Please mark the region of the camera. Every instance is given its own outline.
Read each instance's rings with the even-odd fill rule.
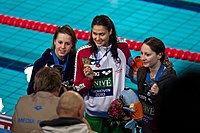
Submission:
[[[73,79],[65,81],[64,81],[61,83],[62,87],[61,88],[59,96],[60,95],[61,96],[64,91],[67,90],[67,91],[71,90],[76,91],[76,89],[73,85]],[[64,69],[63,65],[54,64],[49,66],[52,68],[54,68],[58,69],[63,79],[64,75]]]
[[[72,83],[74,82],[71,80],[69,81],[66,81],[62,82],[62,87],[66,87],[65,88],[67,91],[70,90],[76,91],[76,88],[72,85],[70,85],[70,81]]]
[[[62,77],[64,73],[64,69],[63,65],[54,64],[49,66],[52,68],[54,68],[58,69]]]

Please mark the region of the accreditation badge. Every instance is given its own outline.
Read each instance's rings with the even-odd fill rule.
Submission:
[[[93,88],[90,89],[89,95],[95,97],[99,97],[112,96],[113,94],[113,75],[112,68],[106,68],[108,69],[94,70],[93,69],[94,73],[94,84]]]

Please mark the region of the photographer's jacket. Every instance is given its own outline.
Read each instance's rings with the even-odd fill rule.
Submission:
[[[35,130],[40,128],[39,125],[40,122],[44,120],[47,120],[57,118],[58,116],[56,112],[56,108],[59,100],[59,97],[57,97],[51,93],[49,92],[39,91],[39,92],[24,96],[20,97],[16,105],[14,114],[12,118],[12,133],[31,133],[32,130]]]
[[[52,50],[50,49],[46,49],[46,50],[39,59],[35,61],[34,66],[32,72],[31,78],[27,89],[27,94],[35,93],[34,92],[33,86],[34,84],[34,78],[37,71],[40,71],[38,70],[46,65],[49,66],[54,65],[57,63],[53,61],[55,60],[54,59],[52,54]],[[64,72],[63,75],[63,81],[68,81],[73,81],[74,77],[74,70],[75,56],[72,56],[69,52],[68,54],[68,58],[66,55],[66,59],[63,61],[62,61],[58,59],[59,61],[59,65],[64,65],[66,62],[66,67]],[[72,82],[71,82],[70,86],[71,85],[74,83]]]
[[[78,118],[68,117],[61,117],[56,119],[44,121],[43,120],[40,124],[40,125],[42,129],[42,131],[38,131],[34,133],[90,133],[90,130],[89,130],[87,126],[83,121]],[[92,130],[91,132],[92,133]]]

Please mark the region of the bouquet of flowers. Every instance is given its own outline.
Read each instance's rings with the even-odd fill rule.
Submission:
[[[123,107],[125,106],[122,100],[120,99],[115,99],[111,104],[108,110],[108,113],[110,117],[108,121],[109,122],[111,126],[118,125],[122,123],[126,123],[129,119],[130,121],[130,118],[129,113],[124,110]]]
[[[139,124],[143,117],[143,111],[142,104],[141,104],[135,91],[132,89],[128,87],[125,87],[123,91],[121,93],[119,97],[120,98],[115,99],[110,105],[109,110],[108,108],[108,113],[110,117],[108,122],[109,122],[111,126],[115,126],[120,124],[126,128],[133,130],[135,129],[139,131],[140,130],[139,125]],[[138,131],[137,133],[139,133]]]
[[[134,60],[132,61],[131,66],[133,74],[136,74],[139,67],[143,66],[143,63],[141,59],[140,60],[140,56],[136,56]]]
[[[164,63],[166,67],[173,67],[173,63],[169,60],[168,56],[165,56]]]

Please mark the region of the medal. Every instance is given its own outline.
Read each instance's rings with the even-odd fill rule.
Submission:
[[[99,68],[101,66],[98,62],[98,64],[96,64],[96,67]]]
[[[91,61],[89,58],[85,57],[83,57],[82,60],[82,62],[84,66],[85,67],[89,66]]]

